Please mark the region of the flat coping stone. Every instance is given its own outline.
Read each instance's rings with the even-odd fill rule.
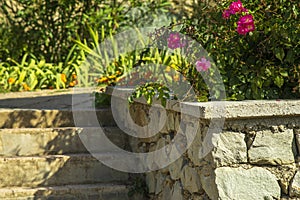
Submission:
[[[226,119],[245,118],[269,117],[280,116],[300,116],[300,100],[288,100],[278,99],[276,100],[255,100],[233,101],[222,101],[198,102],[183,102],[172,100],[167,101],[166,109],[172,111],[179,112],[199,118],[203,119],[222,118]],[[113,95],[116,98],[120,98],[126,100],[129,93],[130,93],[134,90],[131,88],[125,88],[117,87],[112,90],[112,88],[110,88],[108,93]],[[136,99],[137,102],[144,104],[146,104],[145,99]],[[152,101],[155,103],[151,106],[157,106],[161,107],[159,101]]]
[[[221,101],[199,102],[181,102],[173,100],[169,100],[165,109],[182,113],[204,119],[221,118],[229,119],[242,118],[272,117],[275,116],[300,116],[300,100],[256,100],[234,101]],[[55,109],[59,110],[61,109],[72,110],[75,98],[76,103],[83,104],[87,102],[91,104],[93,96],[91,92],[99,90],[95,88],[75,88],[77,89],[57,90],[44,90],[33,92],[24,92],[4,93],[0,94],[0,108],[29,109]],[[124,94],[132,93],[132,88],[115,88],[117,94],[116,98],[123,98],[127,101]],[[138,102],[146,104],[144,100],[138,100]],[[159,102],[153,101],[158,104],[152,106],[158,106]]]
[[[88,97],[92,98],[92,91],[98,91],[94,88],[77,88],[73,89],[49,90],[31,91],[22,92],[18,92],[0,93],[0,108],[13,109],[29,109],[52,110],[72,110],[74,96],[78,102],[76,103],[84,103],[84,101],[89,101],[91,100],[86,98]]]

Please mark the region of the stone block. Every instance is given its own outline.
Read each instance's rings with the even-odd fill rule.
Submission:
[[[214,134],[214,137],[212,138],[214,146],[215,146],[212,152],[212,158],[214,163],[216,167],[232,165],[233,164],[246,163],[247,161],[247,147],[245,141],[245,135],[241,133],[233,132],[223,132],[219,134]]]
[[[206,177],[206,179],[201,178],[201,182],[205,191],[211,199],[216,199],[229,200],[236,199],[251,200],[278,199],[280,198],[281,192],[276,176],[267,170],[262,168],[256,167],[249,169],[224,167],[216,169],[213,173]]]
[[[181,157],[178,159],[173,163],[169,165],[169,171],[170,175],[173,180],[178,180],[180,177],[182,173],[183,162],[183,158]]]
[[[202,186],[201,186],[199,174],[198,174],[196,169],[193,168],[188,166],[189,165],[185,165],[183,168],[181,176],[181,178],[180,178],[184,189],[189,191],[191,193],[198,192],[202,190]]]
[[[296,133],[295,136],[297,148],[298,152],[297,152],[299,156],[300,154],[300,129],[298,129],[294,132]]]
[[[183,194],[183,190],[181,186],[179,181],[177,181],[173,186],[171,194],[171,198],[169,199],[176,200],[182,200],[184,199]]]
[[[155,192],[156,186],[155,172],[149,172],[147,173],[146,174],[146,179],[145,179],[147,187],[148,187],[148,191],[150,194]]]
[[[300,198],[300,170],[298,171],[297,171],[292,181],[290,186],[290,190],[289,193],[291,197],[295,197]]]
[[[257,132],[253,143],[248,152],[249,158],[250,163],[257,164],[264,164],[279,165],[290,164],[295,162],[293,148],[294,150],[294,135],[293,130],[287,128],[284,132],[272,133],[271,130],[268,130]]]

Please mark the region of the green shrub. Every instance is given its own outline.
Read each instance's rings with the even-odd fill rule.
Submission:
[[[179,32],[189,36],[200,43],[208,52],[211,57],[215,62],[222,75],[226,94],[228,100],[261,99],[287,99],[300,97],[300,78],[299,74],[300,70],[300,21],[298,16],[300,9],[300,3],[294,0],[290,1],[280,0],[282,1],[268,0],[263,1],[251,0],[244,3],[245,8],[239,13],[231,13],[230,19],[223,15],[224,10],[234,1],[219,1],[210,5],[204,1],[200,1],[192,17],[179,25],[183,24]],[[196,63],[186,63],[185,59],[178,59],[174,61],[173,57],[180,56],[180,52],[188,51],[189,43],[183,47],[176,47],[179,51],[173,53],[164,50],[160,50],[161,57],[167,54],[171,58],[169,63],[163,63],[171,66],[185,76],[194,88],[200,101],[206,101],[210,98],[219,99],[222,86],[216,85],[210,88],[205,84],[204,80],[208,74],[202,73],[202,76],[196,69]],[[138,87],[130,98],[137,98],[144,95],[147,99],[158,95],[159,84],[157,88],[145,89],[148,83],[143,86]],[[176,24],[170,25],[170,30],[164,29],[156,42],[163,47],[169,46],[169,39]],[[251,29],[244,32],[242,23],[236,23],[247,14],[248,20],[254,16],[254,24],[248,27]],[[196,55],[194,50],[187,56],[192,58]],[[212,68],[209,75],[213,77],[215,72]],[[181,39],[177,41],[184,40],[184,36],[177,36]],[[174,29],[173,33],[177,33]]]
[[[141,51],[135,50],[125,55],[123,54],[117,55],[119,50],[115,47],[111,49],[102,49],[105,47],[100,47],[102,42],[105,40],[109,43],[114,44],[114,35],[128,30],[132,30],[135,28],[156,26],[160,24],[164,25],[172,21],[172,17],[167,14],[167,10],[170,5],[167,0],[138,1],[133,0],[126,2],[129,4],[120,4],[114,7],[110,7],[107,5],[103,5],[103,7],[108,7],[99,12],[89,16],[89,23],[87,26],[88,37],[84,38],[78,37],[74,40],[79,49],[83,51],[86,62],[81,66],[80,70],[79,85],[84,86],[92,86],[98,83],[100,85],[114,85],[120,76],[126,73],[133,68],[140,58]],[[118,56],[112,60],[107,57],[110,52]],[[112,18],[113,13],[118,12],[118,18]],[[108,18],[107,22],[104,19]]]
[[[33,0],[16,0],[12,1],[0,1],[0,14],[4,17],[0,22],[0,34],[3,36],[0,40],[0,60],[5,61],[8,57],[20,61],[25,53],[32,53],[40,59],[44,59],[50,63],[58,63],[64,61],[70,49],[74,44],[72,39],[78,37],[82,39],[88,38],[89,34],[86,25],[87,25],[98,31],[104,28],[106,34],[111,33],[116,33],[117,31],[129,26],[136,25],[136,21],[143,22],[154,18],[162,12],[166,12],[165,7],[168,5],[166,0],[154,0],[143,2],[144,1],[126,0],[117,1],[107,0],[70,0],[72,1],[60,0],[43,1]]]
[[[196,33],[192,37],[198,40],[209,53],[216,63],[223,76],[225,86],[228,99],[232,100],[255,99],[299,98],[300,68],[300,4],[298,0],[249,0],[242,3],[254,17],[256,30],[249,34],[245,35],[239,35],[236,31],[236,17],[226,20],[222,18],[222,13],[229,5],[233,1],[219,1],[214,5],[208,5],[204,2],[200,2],[196,8],[195,6],[194,14],[190,20],[190,25],[196,29]]]
[[[12,1],[0,1],[0,13],[2,17],[0,21],[0,33],[3,37],[0,38],[0,65],[1,71],[0,75],[1,81],[0,86],[3,91],[14,91],[29,90],[51,88],[60,88],[71,87],[77,84],[80,86],[90,86],[91,78],[101,78],[98,73],[97,76],[87,73],[81,64],[87,57],[91,58],[90,52],[103,41],[105,37],[135,26],[146,26],[155,23],[155,19],[163,13],[168,12],[166,8],[170,5],[167,0],[136,1],[132,0],[114,1],[108,0],[82,1],[78,0],[68,1],[60,0],[42,1],[32,0],[28,1],[20,0]],[[122,57],[110,66],[96,65],[94,73],[99,72],[108,76],[113,75],[117,72],[120,76],[124,72],[124,67],[128,68],[133,54],[128,57]],[[82,75],[75,79],[69,78],[78,74]],[[74,46],[74,38],[78,38],[77,45]],[[95,38],[99,31],[100,35]]]

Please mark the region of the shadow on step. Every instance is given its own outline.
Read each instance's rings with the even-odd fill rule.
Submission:
[[[33,188],[23,190],[22,192],[12,189],[10,195],[21,195],[19,197],[38,200],[39,199],[90,199],[109,200],[134,199],[127,196],[133,181],[133,175],[126,173],[117,171],[106,166],[89,154],[79,137],[82,128],[62,128],[34,129],[22,128],[20,129],[1,129],[0,134],[3,147],[2,153],[2,164],[0,164],[0,171],[5,172],[5,176],[0,177],[0,184],[1,188]],[[106,136],[113,142],[121,148],[125,149],[129,149],[126,138],[118,132],[116,127],[105,128]],[[113,153],[106,152],[102,154],[109,159],[114,157]],[[95,134],[90,136],[91,140],[99,139]]]

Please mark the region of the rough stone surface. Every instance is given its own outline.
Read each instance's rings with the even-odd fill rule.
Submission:
[[[181,181],[184,189],[185,189],[191,193],[198,192],[202,190],[202,185],[201,187],[200,179],[199,175],[195,169],[186,165],[183,168],[181,176]]]
[[[290,186],[290,196],[292,197],[296,197],[300,198],[300,171],[298,171],[295,175]]]
[[[77,88],[76,90],[67,90],[69,89],[61,90],[46,90],[38,91],[22,92],[0,93],[0,108],[9,108],[32,109],[72,109],[72,98],[74,97],[81,100],[80,104],[84,102],[88,99],[90,100],[92,96],[90,95],[96,90],[91,88],[81,89]],[[92,104],[89,106],[92,107]]]
[[[97,132],[92,127],[99,127],[99,124],[105,126],[103,129],[108,139],[121,148],[127,150],[128,141],[122,131],[116,127],[110,127],[116,125],[110,108],[103,108],[95,110],[91,89],[83,88],[78,94],[75,90],[27,92],[0,94],[0,170],[2,174],[0,178],[0,199],[28,200],[41,199],[61,200],[82,199],[138,200],[143,199],[142,195],[135,195],[129,198],[128,193],[131,189],[129,185],[129,174],[117,171],[106,166],[89,154],[82,142],[83,133],[82,128],[69,128],[76,126],[94,130],[89,131],[88,140],[92,140],[99,139]],[[114,159],[116,154],[108,153],[109,149],[99,157],[107,159]],[[80,124],[76,124],[74,120],[84,122]],[[95,115],[97,118],[90,117]]]
[[[173,186],[172,190],[171,197],[170,199],[175,200],[182,200],[184,199],[183,194],[183,188],[181,186],[179,181],[177,181]]]
[[[215,140],[215,147],[213,151],[212,152],[212,157],[216,167],[223,166],[227,166],[232,164],[245,163],[247,162],[247,147],[245,141],[245,135],[240,133],[232,132],[223,132],[220,134],[215,134],[213,140]]]
[[[171,195],[172,197],[172,190],[171,186],[167,184],[168,185],[165,185],[163,189],[162,194],[161,200],[168,200],[172,199]]]
[[[269,130],[257,132],[256,136],[252,145],[248,152],[249,158],[250,163],[259,164],[263,164],[280,165],[293,163],[295,162],[293,150],[294,149],[293,145],[294,135],[292,129],[288,129],[283,132],[273,133]]]
[[[214,199],[218,199],[218,190],[216,186],[215,179],[215,174],[213,168],[208,165],[205,165],[200,171],[200,178],[201,184],[206,194],[209,195],[210,198],[214,200]]]
[[[183,158],[181,156],[180,158],[170,165],[168,169],[170,174],[170,177],[174,180],[176,180],[180,178],[182,173],[183,162]]]
[[[299,156],[300,154],[300,130],[299,128],[296,132],[295,136],[296,142],[298,153]]]
[[[98,127],[99,125],[108,126],[115,126],[116,124],[112,115],[111,110],[106,108],[100,109],[95,112],[94,110],[59,110],[47,110],[25,109],[0,109],[0,128],[45,128],[68,127],[75,127],[74,118],[75,115],[77,121],[84,121],[84,126],[94,127]],[[97,120],[90,117],[96,114],[97,116]]]
[[[272,173],[267,170],[260,168],[256,167],[247,170],[242,168],[236,168],[222,167],[215,170],[215,186],[217,189],[219,197],[217,198],[224,200],[240,199],[247,200],[256,200],[273,199],[273,198],[280,199],[280,188],[277,181],[276,177]],[[216,194],[211,194],[207,192],[211,199],[217,199],[212,197]]]
[[[154,136],[140,140],[131,138],[130,143],[134,152],[148,152],[155,151],[174,141],[174,135],[179,135],[179,144],[176,148],[168,147],[162,152],[148,156],[146,160],[150,167],[160,166],[166,161],[177,159],[173,164],[166,166],[146,175],[146,183],[151,194],[152,200],[172,199],[177,200],[189,200],[228,199],[233,200],[264,199],[300,199],[299,194],[299,172],[300,139],[300,105],[298,100],[228,102],[224,103],[224,111],[213,102],[202,103],[194,102],[185,102],[181,105],[174,101],[167,102],[166,123],[158,118],[164,114],[160,111],[149,111],[149,106],[145,106],[144,102],[128,107],[123,111],[120,102],[128,104],[125,97],[116,103],[115,110],[121,116],[121,122],[127,127],[127,117],[133,118],[138,125],[148,125],[151,121],[158,126],[151,125],[146,131],[148,137],[151,131],[161,129],[159,133]],[[62,156],[41,156],[0,158],[0,170],[4,176],[0,177],[0,199],[17,199],[1,195],[5,193],[12,195],[26,194],[23,199],[29,199],[30,193],[44,195],[52,192],[51,199],[62,199],[56,197],[67,193],[71,195],[64,199],[127,199],[127,196],[119,197],[126,193],[116,191],[114,196],[109,192],[104,196],[102,188],[96,189],[95,181],[105,182],[117,182],[121,184],[128,180],[128,174],[124,174],[109,169],[87,156],[76,155]],[[91,106],[92,99],[89,90],[75,96],[69,91],[65,94],[53,93],[47,97],[47,92],[31,93],[17,93],[10,96],[0,94],[0,114],[0,128],[42,128],[47,127],[51,128],[75,126],[73,114],[71,108],[74,103],[87,110],[73,110],[79,121],[84,120],[89,127],[98,126],[100,121],[102,126],[115,126],[113,110],[103,108],[97,111],[98,122],[88,119],[94,112]],[[15,143],[9,140],[11,133],[0,131],[0,154],[26,156],[32,152],[37,155],[50,153],[42,147],[45,141],[49,141],[61,135],[56,132],[48,133],[37,131],[33,134],[26,131],[19,135],[15,132],[12,137]],[[77,154],[82,150],[76,138],[76,134],[68,132],[65,139],[60,142],[50,142],[49,149],[54,153],[72,153],[75,146]],[[216,130],[222,120],[217,120],[212,117],[225,116],[225,125],[221,131],[216,131],[213,139],[205,140],[208,126]],[[178,159],[175,155],[187,142],[193,140],[193,145]],[[84,191],[81,186],[72,188],[70,184],[79,184],[92,185]],[[194,129],[199,121],[200,128],[197,135],[193,138]],[[22,186],[37,187],[31,190],[23,190]],[[124,144],[125,139],[120,137],[116,141]],[[296,145],[298,149],[298,160],[293,159],[296,154]],[[72,102],[72,97],[79,97],[76,102]],[[55,145],[58,149],[50,149],[51,144]],[[155,118],[149,121],[151,112]],[[188,106],[182,112],[182,106]],[[32,143],[27,148],[25,143]],[[176,130],[180,123],[180,131]],[[207,154],[203,149],[209,149]],[[47,186],[54,186],[52,190]],[[45,186],[45,190],[38,187]],[[86,98],[86,102],[80,101]]]
[[[199,153],[200,149],[202,146],[202,135],[204,130],[199,130],[201,131],[198,131],[195,137],[193,142],[187,152],[188,157],[196,166],[200,166],[201,164],[201,158],[199,157]]]
[[[271,166],[265,167],[265,168],[277,177],[277,178],[283,194],[289,194],[289,186],[298,168],[296,164],[290,164],[292,165],[275,166]]]
[[[88,152],[81,139],[85,136],[82,128],[49,128],[45,129],[37,128],[21,128],[19,129],[0,129],[0,155],[5,156],[29,156],[38,155],[61,154],[84,153]],[[126,146],[126,136],[120,129],[112,127],[107,127],[102,129],[106,132],[107,137],[115,144],[124,149]],[[92,131],[88,131],[87,139],[88,140],[95,140],[99,141],[98,130],[89,128]]]
[[[126,185],[108,184],[87,184],[85,185],[72,185],[48,187],[26,188],[0,188],[0,199],[29,200],[43,199],[60,200],[80,199],[83,200],[94,199],[113,200],[111,199],[118,200],[140,200],[144,198],[138,196],[130,197],[128,195],[129,189]]]
[[[155,187],[155,194],[159,194],[162,190],[164,181],[166,180],[166,175],[165,175],[160,172],[158,172],[155,177],[156,182]]]
[[[189,199],[196,200],[211,200],[204,194],[200,194],[194,193],[194,195],[193,193]]]
[[[84,183],[97,183],[120,182],[128,180],[128,174],[114,170],[104,165],[99,161],[95,159],[89,154],[76,154],[72,155],[52,155],[40,157],[41,156],[31,157],[0,157],[0,171],[3,173],[0,177],[0,187],[26,187],[47,186],[56,185],[56,186],[69,184]],[[107,159],[111,158],[112,154],[107,154]]]
[[[146,173],[146,181],[145,179],[146,183],[147,187],[148,187],[148,191],[150,194],[155,192],[156,187],[155,174],[154,172],[148,172],[150,173]]]

